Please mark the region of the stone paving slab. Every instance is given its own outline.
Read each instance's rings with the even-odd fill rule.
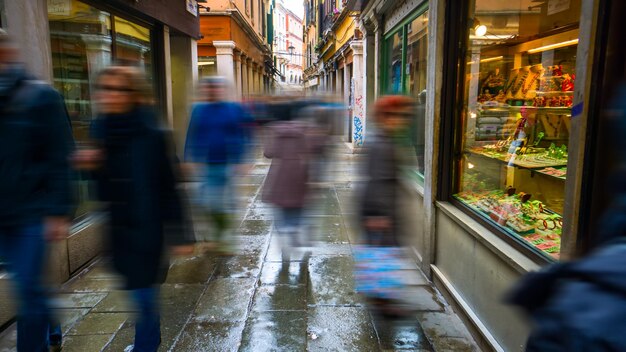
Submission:
[[[218,258],[209,257],[205,255],[197,255],[173,259],[168,272],[166,280],[166,283],[171,284],[198,284],[207,283],[215,271],[218,264]]]
[[[206,322],[192,322],[185,327],[183,332],[179,339],[172,349],[172,351],[181,352],[218,351],[236,351],[239,347],[244,326],[244,322],[216,322],[212,323]]]
[[[243,333],[241,346],[238,351],[248,351],[252,352],[261,351],[283,351],[287,352],[306,351],[307,339],[306,328],[307,330],[307,322],[306,317],[302,312],[286,311],[264,311],[262,312],[254,312],[248,320]]]
[[[105,334],[101,335],[92,335],[70,336],[66,336],[63,347],[63,352],[99,352],[104,349],[106,345],[110,342],[113,337],[113,334]]]
[[[103,299],[107,296],[107,293],[71,293],[69,294],[61,294],[57,295],[51,303],[53,307],[58,308],[92,308],[96,305]]]
[[[308,263],[302,262],[291,261],[289,262],[265,262],[261,272],[259,284],[262,285],[274,285],[278,284],[297,285],[306,285],[308,282]]]
[[[355,284],[353,276],[353,268],[354,262],[351,256],[320,256],[311,258],[309,264],[309,272],[311,284],[311,294],[308,298],[309,305],[336,305],[340,306],[347,305],[363,305],[363,299],[355,292]]]
[[[194,322],[239,322],[245,320],[253,293],[256,280],[249,278],[218,278],[210,283],[205,294],[201,297],[197,307],[194,312]]]
[[[371,318],[366,308],[352,307],[317,307],[309,310],[308,335],[308,351],[378,351],[379,349],[376,332],[372,324]]]
[[[307,304],[306,293],[307,289],[305,285],[268,285],[257,288],[254,298],[252,309],[254,311],[305,311],[307,308]]]

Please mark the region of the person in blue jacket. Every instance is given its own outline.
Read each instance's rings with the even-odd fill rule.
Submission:
[[[228,240],[224,235],[230,228],[232,214],[235,208],[234,190],[232,186],[231,177],[236,171],[237,166],[242,163],[246,151],[252,119],[246,110],[239,103],[226,100],[227,82],[224,78],[215,76],[203,79],[200,83],[201,101],[195,104],[192,109],[186,140],[185,151],[185,161],[192,167],[187,167],[202,175],[202,185],[196,198],[202,213],[213,226],[213,239],[217,241],[219,251],[228,252]],[[209,244],[211,237],[204,236],[203,240]]]
[[[52,320],[43,281],[43,271],[45,263],[46,240],[62,240],[67,236],[75,205],[71,180],[72,173],[68,160],[73,150],[73,139],[70,122],[62,97],[52,87],[29,76],[17,58],[19,50],[6,33],[0,29],[0,257],[6,261],[15,283],[16,293],[19,300],[17,322],[17,351],[48,351],[49,344],[60,346],[60,333],[49,334],[49,324]],[[48,337],[55,337],[55,341],[50,341]]]

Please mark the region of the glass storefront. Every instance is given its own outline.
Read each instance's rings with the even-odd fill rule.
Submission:
[[[564,6],[552,6],[550,1],[534,4],[523,2],[497,2],[486,0],[477,0],[470,6],[469,21],[470,25],[465,64],[464,91],[462,111],[459,117],[462,130],[461,153],[457,153],[456,192],[455,196],[488,221],[541,255],[559,259],[568,154],[568,147],[574,91],[580,0],[567,1]]]
[[[204,56],[198,58],[198,64],[199,78],[213,76],[217,74],[216,57],[214,56]]]
[[[417,172],[417,181],[423,185],[424,163],[425,117],[428,39],[427,33],[428,23],[428,11],[424,8],[417,11],[404,22],[386,36],[383,57],[383,75],[381,89],[382,94],[403,94],[413,96],[417,104],[414,117],[411,122],[410,129],[407,134],[410,138],[411,150],[411,159],[412,170]]]
[[[75,140],[78,145],[88,142],[89,128],[95,113],[91,97],[94,91],[95,80],[100,70],[113,63],[143,67],[149,77],[153,77],[151,33],[150,29],[133,22],[100,10],[76,0],[62,2],[57,6],[49,6],[48,11],[53,69],[53,85],[63,96],[70,116]],[[91,207],[89,192],[89,183],[82,179],[79,183],[79,207],[77,216],[85,214]]]

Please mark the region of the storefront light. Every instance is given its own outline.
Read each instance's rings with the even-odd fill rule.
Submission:
[[[505,57],[501,56],[496,56],[498,57],[493,57],[482,59],[481,58],[480,63],[484,63],[496,61],[502,60]]]
[[[577,45],[579,41],[579,39],[573,39],[575,40],[571,40],[558,43],[549,45],[547,45],[532,49],[528,50],[528,53],[532,54],[549,50],[575,45]]]
[[[479,37],[483,37],[487,32],[487,26],[481,24],[479,20],[478,19],[474,19],[473,22],[473,28],[475,36]]]

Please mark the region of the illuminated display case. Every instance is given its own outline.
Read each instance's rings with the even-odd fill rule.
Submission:
[[[547,2],[529,5],[477,0],[470,14],[471,22],[466,60],[463,109],[459,117],[461,129],[460,146],[455,163],[457,167],[454,196],[481,217],[507,234],[520,240],[527,247],[543,256],[559,259],[560,251],[571,120],[576,80],[576,54],[579,35],[577,21],[580,14],[580,3],[572,0],[567,7],[558,9],[550,8]]]

